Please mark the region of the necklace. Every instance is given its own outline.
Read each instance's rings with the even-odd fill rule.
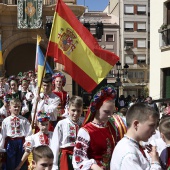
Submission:
[[[91,123],[99,127],[106,127],[106,123],[97,123],[92,121]]]

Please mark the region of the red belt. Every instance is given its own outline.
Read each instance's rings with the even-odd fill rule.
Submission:
[[[63,170],[70,170],[68,168],[68,164],[67,155],[70,154],[68,155],[73,155],[73,147],[68,147],[66,148],[62,148],[61,151],[62,153],[60,161],[60,169]]]

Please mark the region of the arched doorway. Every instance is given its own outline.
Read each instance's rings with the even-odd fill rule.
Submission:
[[[20,72],[26,72],[30,70],[34,70],[35,68],[35,64],[36,48],[36,44],[30,43],[26,43],[28,44],[23,44],[16,47],[10,52],[6,59],[5,64],[6,75],[7,77],[11,75],[16,75]],[[51,58],[49,58],[48,61],[52,68],[53,70],[53,63]],[[46,50],[45,49],[41,47],[42,52],[45,54]]]

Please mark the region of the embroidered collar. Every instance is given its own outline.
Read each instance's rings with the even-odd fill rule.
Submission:
[[[68,118],[70,121],[71,122],[75,125],[77,125],[77,123],[72,121],[69,116]],[[78,121],[79,121],[79,120],[78,119]]]
[[[135,140],[131,138],[126,135],[124,135],[124,139],[125,138],[129,140],[133,143],[137,145],[139,148],[139,143]]]

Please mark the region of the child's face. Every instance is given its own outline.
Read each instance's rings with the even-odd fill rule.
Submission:
[[[47,94],[51,92],[51,88],[52,84],[50,83],[46,83],[44,82],[42,83],[44,94]]]
[[[78,121],[81,114],[82,114],[82,109],[83,111],[82,107],[76,107],[72,105],[71,105],[68,110],[69,116],[70,118],[73,122],[77,122]]]
[[[136,129],[138,130],[136,130],[139,141],[142,141],[147,142],[148,140],[155,132],[156,126],[157,128],[158,119],[151,116],[149,116],[149,118],[147,120],[140,123],[140,121],[137,125],[136,123]]]
[[[10,105],[10,109],[11,115],[15,115],[15,116],[19,114],[21,109],[21,103],[15,103]]]
[[[32,163],[34,170],[51,170],[52,168],[53,163],[53,159],[47,158],[42,158],[37,161],[38,162],[32,161]]]
[[[62,78],[61,77],[57,77],[55,80],[55,87],[57,88],[61,88],[62,86]]]
[[[96,116],[98,117],[98,119],[105,123],[108,121],[108,120],[112,115],[115,110],[115,104],[111,101],[106,101],[108,102],[104,102],[100,108],[98,112],[97,114],[96,112]]]
[[[47,133],[48,131],[49,121],[44,121],[46,122],[38,122],[38,126],[39,128],[42,133]]]
[[[27,82],[23,82],[22,85],[22,87],[25,91],[28,87],[28,83]]]
[[[15,81],[11,81],[10,86],[11,89],[13,90],[17,90],[17,83]]]

